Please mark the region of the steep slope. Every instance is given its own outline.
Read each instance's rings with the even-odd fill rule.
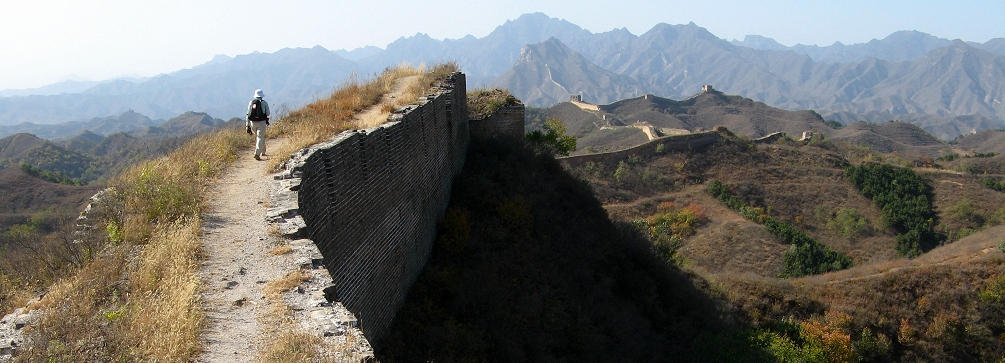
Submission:
[[[568,100],[568,96],[578,94],[587,99],[592,99],[604,103],[639,94],[641,89],[632,79],[613,73],[595,65],[553,37],[544,42],[523,47],[515,66],[493,83],[494,87],[522,90],[521,100],[532,106],[545,106]]]

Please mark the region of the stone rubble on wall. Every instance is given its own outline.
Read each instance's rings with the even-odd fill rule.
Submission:
[[[327,346],[343,347],[337,352],[325,352],[337,355],[338,361],[363,361],[373,358],[373,349],[359,328],[357,320],[353,314],[340,303],[333,300],[329,293],[333,280],[323,262],[323,257],[317,246],[312,240],[304,238],[305,234],[301,232],[306,226],[299,214],[298,195],[301,179],[293,177],[297,172],[299,156],[295,155],[286,165],[283,171],[273,176],[274,180],[270,186],[271,208],[267,210],[266,221],[279,225],[280,233],[285,237],[291,239],[290,243],[295,259],[295,265],[311,274],[311,278],[296,289],[283,295],[285,303],[292,309],[294,318],[302,329],[322,338]],[[309,148],[302,151],[309,153]]]
[[[26,339],[23,333],[26,326],[33,324],[39,319],[39,310],[27,310],[27,308],[18,308],[14,312],[3,317],[0,321],[0,362],[11,362],[21,347],[25,345]]]

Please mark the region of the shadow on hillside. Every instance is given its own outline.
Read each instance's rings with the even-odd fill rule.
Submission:
[[[465,168],[455,182],[448,212],[442,222],[432,256],[397,316],[389,337],[374,344],[381,362],[473,361],[500,362],[727,361],[760,360],[756,349],[752,349],[718,309],[716,302],[695,285],[703,284],[653,255],[648,241],[629,226],[613,224],[587,184],[568,174],[551,156],[537,155],[517,141],[472,140]]]

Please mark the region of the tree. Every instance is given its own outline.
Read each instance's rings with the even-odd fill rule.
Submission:
[[[537,130],[527,133],[526,137],[529,142],[536,147],[545,149],[555,154],[568,156],[571,152],[576,150],[577,141],[575,137],[565,135],[567,128],[560,118],[548,118],[543,126],[544,132]]]

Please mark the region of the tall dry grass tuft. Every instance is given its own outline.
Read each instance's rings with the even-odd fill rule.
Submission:
[[[198,333],[205,316],[199,305],[198,292],[200,284],[198,273],[198,255],[200,244],[200,224],[198,220],[187,220],[171,225],[155,234],[140,256],[136,271],[130,275],[130,297],[127,301],[126,322],[128,335],[124,340],[129,341],[137,355],[148,361],[181,361],[198,353]]]

